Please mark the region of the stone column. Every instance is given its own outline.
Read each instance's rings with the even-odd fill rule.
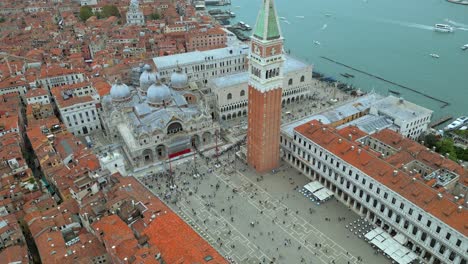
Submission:
[[[389,210],[387,206],[383,205],[385,206],[384,209],[384,213],[383,211],[384,217],[385,217],[389,216],[388,215]]]
[[[396,223],[396,220],[397,214],[395,213],[394,212],[391,218],[392,223]]]
[[[450,251],[448,247],[447,246],[443,255],[444,260],[445,259],[448,259],[450,254]]]
[[[416,240],[416,238],[419,243],[421,241],[422,231],[420,230],[418,230],[416,236],[414,237],[416,237],[415,241]]]
[[[438,252],[441,246],[442,245],[438,242],[436,242],[436,244],[434,248],[434,251]]]
[[[424,249],[422,249],[420,254],[419,255],[420,258],[423,258],[426,252],[426,250]]]

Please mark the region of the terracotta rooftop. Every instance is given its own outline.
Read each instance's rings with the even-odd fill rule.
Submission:
[[[294,130],[298,133],[308,138],[360,170],[384,185],[391,189],[422,209],[436,217],[465,236],[468,236],[468,212],[466,208],[462,206],[458,211],[459,204],[453,202],[453,196],[441,189],[439,190],[432,188],[425,183],[418,175],[412,176],[392,165],[385,160],[381,159],[372,152],[367,150],[354,141],[350,141],[347,137],[343,137],[340,132],[329,126],[321,124],[318,120],[314,120],[297,127]],[[441,198],[437,195],[442,192]],[[398,171],[394,176],[394,170]],[[359,148],[363,149],[358,153]]]
[[[61,108],[65,108],[73,106],[77,104],[86,103],[93,103],[94,99],[90,96],[89,95],[83,96],[74,96],[67,99],[64,99],[61,94],[60,91],[56,90],[52,90],[52,94],[53,94],[56,101],[58,107]]]
[[[28,249],[26,245],[14,245],[16,246],[11,246],[4,249],[0,252],[0,260],[2,260],[2,263],[18,263],[20,264],[25,263],[23,264],[29,263],[28,253]]]
[[[407,160],[411,156],[413,160],[417,160],[422,162],[428,165],[434,169],[444,168],[457,173],[460,177],[459,182],[464,185],[468,187],[468,171],[466,170],[460,165],[454,161],[430,150],[424,146],[408,138],[403,137],[396,132],[389,129],[384,129],[372,135],[372,137],[396,149],[400,149],[398,153],[402,159],[402,163],[405,159],[402,158],[403,154],[399,153],[406,153],[410,155],[405,155]]]
[[[111,250],[111,254],[123,261],[125,257],[126,258],[130,258],[135,255],[135,254],[138,249],[138,242],[129,226],[116,215],[110,215],[102,218],[98,221],[92,224],[94,230],[96,235],[100,237],[105,244],[107,248]]]
[[[111,85],[103,78],[95,78],[90,80],[92,82],[94,87],[100,96],[102,97],[105,95],[109,94],[111,87]]]
[[[48,92],[44,89],[38,88],[36,89],[30,89],[26,94],[26,98],[30,98],[40,96],[48,95]]]
[[[156,245],[161,251],[163,258],[167,263],[180,264],[203,263],[229,263],[215,250],[186,223],[178,216],[173,212],[168,212],[168,213],[157,216],[144,232],[149,238],[149,242]]]

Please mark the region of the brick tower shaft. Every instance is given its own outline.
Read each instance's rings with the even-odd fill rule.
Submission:
[[[282,84],[284,59],[283,54],[283,42],[273,0],[264,0],[263,6],[259,13],[253,34],[251,44],[251,50],[249,60],[249,73],[250,71],[248,94],[248,121],[247,144],[247,160],[249,164],[260,173],[271,171],[279,166],[280,155],[279,152],[281,117]]]

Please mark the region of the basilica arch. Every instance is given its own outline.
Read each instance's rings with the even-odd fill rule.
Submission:
[[[165,145],[161,144],[156,147],[156,155],[159,160],[163,160],[166,159],[167,155],[167,149]]]
[[[212,139],[212,134],[209,132],[204,132],[202,136],[202,140],[203,144],[207,144],[211,143]]]
[[[200,136],[195,134],[195,136],[194,134],[191,138],[191,146],[194,147],[198,148],[200,145]]]
[[[142,156],[143,160],[145,164],[148,164],[153,162],[154,161],[153,158],[153,151],[150,149],[145,149],[144,151],[143,149]]]
[[[179,122],[174,122],[170,124],[169,124],[167,128],[167,132],[168,136],[170,134],[175,134],[179,132],[183,131],[183,127],[181,123]]]

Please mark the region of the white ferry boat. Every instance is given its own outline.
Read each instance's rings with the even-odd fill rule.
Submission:
[[[432,53],[434,54],[428,54],[432,57],[435,58],[439,58],[441,57],[437,54],[436,54]]]
[[[453,27],[449,26],[451,25],[441,24],[435,24],[434,29],[435,31],[440,32],[449,33],[454,31]]]
[[[444,130],[453,130],[463,126],[467,124],[468,124],[468,116],[461,116],[451,123],[444,128]]]
[[[468,48],[468,44],[466,44],[460,48],[463,50],[467,50]]]

